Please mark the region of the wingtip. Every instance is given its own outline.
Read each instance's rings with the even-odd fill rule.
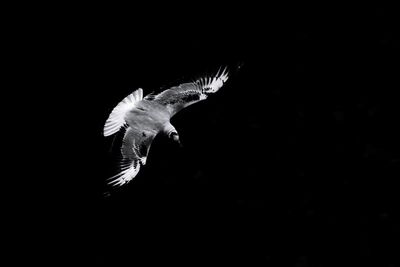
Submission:
[[[215,76],[218,77],[219,77],[221,69],[222,69],[222,66],[220,66]]]
[[[229,71],[227,66],[225,66],[221,72],[219,71],[218,70],[218,75],[216,75],[217,78],[222,80],[225,83],[229,77]],[[222,69],[222,67],[219,68]]]
[[[216,75],[216,77],[220,78],[226,81],[228,79],[229,75],[229,73],[228,66],[223,67],[221,66],[218,71]]]
[[[138,173],[140,169],[140,165],[138,163],[136,166],[132,165],[128,168],[123,166],[121,166],[121,172],[113,176],[106,179],[108,185],[113,187],[122,186],[128,183],[135,178]]]

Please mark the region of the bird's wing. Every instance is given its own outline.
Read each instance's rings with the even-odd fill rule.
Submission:
[[[190,83],[184,83],[166,90],[155,96],[151,99],[167,107],[172,116],[182,109],[190,105],[205,99],[207,98],[209,94],[217,92],[223,85],[227,81],[228,77],[228,72],[226,67],[223,71],[219,70],[216,75],[202,78]]]
[[[130,127],[128,127],[125,133],[122,143],[121,150],[122,158],[120,164],[120,172],[114,176],[108,179],[108,184],[114,186],[121,186],[127,183],[135,177],[138,173],[141,165],[145,165],[150,147],[153,140],[158,133],[154,131],[146,131],[140,130]]]
[[[126,97],[113,109],[108,118],[105,124],[103,132],[104,136],[109,136],[119,131],[121,127],[125,125],[125,118],[126,114],[136,106],[138,102],[143,99],[143,91],[140,87],[139,89],[135,91],[131,94]]]

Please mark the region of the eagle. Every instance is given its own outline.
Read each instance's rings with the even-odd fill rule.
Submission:
[[[122,141],[120,152],[122,156],[119,167],[119,172],[115,175],[107,179],[107,183],[112,186],[121,186],[126,184],[132,180],[138,173],[141,166],[145,165],[152,142],[159,133],[166,135],[167,137],[181,145],[178,132],[170,121],[173,116],[182,109],[200,101],[207,99],[209,95],[215,93],[224,85],[228,78],[229,74],[226,66],[224,69],[220,68],[215,75],[206,76],[189,83],[185,83],[172,87],[157,94],[150,93],[143,98],[143,90],[139,88],[126,97],[113,109],[105,123],[103,131],[103,135],[106,137],[114,135],[120,131],[125,131]]]

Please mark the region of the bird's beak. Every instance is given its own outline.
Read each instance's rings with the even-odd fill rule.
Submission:
[[[178,140],[179,147],[182,148],[183,148],[183,146],[180,140]]]

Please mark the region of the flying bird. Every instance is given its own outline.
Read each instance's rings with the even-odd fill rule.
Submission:
[[[108,184],[112,186],[121,186],[129,182],[138,174],[141,165],[145,165],[151,144],[157,134],[162,133],[180,145],[179,135],[177,131],[170,121],[173,116],[182,109],[200,101],[207,99],[208,96],[218,91],[228,79],[228,73],[227,68],[220,70],[215,75],[201,78],[195,81],[178,85],[165,90],[158,94],[149,94],[143,98],[143,90],[139,88],[126,97],[113,109],[105,123],[103,133],[105,137],[113,135],[121,130],[125,130],[120,152],[122,156],[120,164],[120,172],[112,177],[108,178]]]

